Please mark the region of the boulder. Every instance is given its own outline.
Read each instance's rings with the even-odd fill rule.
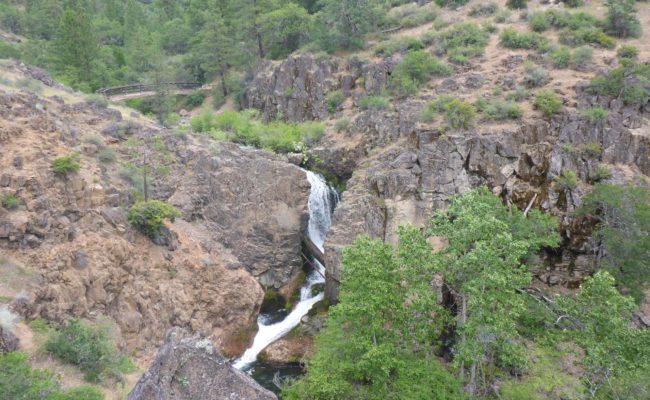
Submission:
[[[272,400],[277,398],[274,394],[258,385],[250,376],[232,367],[228,360],[223,357],[208,339],[202,338],[198,335],[191,335],[186,331],[179,328],[173,328],[167,332],[164,342],[151,366],[140,379],[128,396],[128,400]]]
[[[9,330],[0,325],[0,356],[17,350],[19,345],[19,341],[17,337]]]

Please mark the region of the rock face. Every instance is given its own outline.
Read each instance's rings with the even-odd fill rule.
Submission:
[[[261,387],[250,377],[246,374],[233,368],[230,364],[209,341],[198,336],[191,336],[180,328],[174,328],[167,333],[164,342],[150,368],[141,378],[128,396],[128,400],[272,400],[277,398],[274,394]]]
[[[553,121],[537,121],[494,131],[459,132],[446,134],[414,125],[412,131],[395,129],[394,144],[385,146],[366,161],[367,167],[357,169],[349,180],[341,202],[334,215],[333,224],[326,242],[327,294],[332,301],[336,299],[342,249],[362,233],[389,242],[395,242],[397,226],[407,224],[424,227],[436,209],[443,208],[453,196],[479,186],[486,186],[508,203],[523,209],[532,202],[532,206],[560,216],[567,249],[560,260],[550,262],[559,272],[540,271],[537,277],[546,283],[576,285],[593,266],[593,240],[588,238],[590,232],[582,232],[570,215],[580,205],[582,197],[589,192],[587,182],[593,183],[596,169],[605,164],[612,174],[608,182],[646,184],[645,176],[650,175],[650,137],[645,130],[629,130],[628,125],[636,126],[634,114],[623,108],[620,114],[613,110],[605,123],[591,124],[571,112]],[[569,171],[574,172],[579,180],[578,187],[568,191],[561,190],[553,183],[556,178]]]
[[[264,120],[270,120],[280,118],[295,122],[323,119],[327,114],[325,99],[327,80],[330,75],[329,64],[325,62],[318,63],[312,55],[306,54],[290,57],[273,69],[270,63],[262,64],[258,73],[246,93],[245,101],[248,107],[261,110]]]
[[[170,326],[181,326],[206,335],[227,355],[239,354],[247,347],[255,332],[257,316],[264,294],[260,282],[266,286],[281,287],[301,268],[300,242],[307,225],[309,184],[303,171],[280,158],[261,151],[240,148],[233,144],[220,144],[205,138],[179,138],[135,115],[124,118],[118,110],[84,102],[66,104],[62,97],[46,98],[25,92],[4,92],[0,90],[0,197],[11,195],[18,199],[18,208],[10,210],[0,207],[0,252],[23,272],[28,299],[22,313],[28,319],[40,316],[58,322],[74,317],[93,319],[104,315],[116,320],[129,351],[156,345]],[[122,168],[130,156],[122,142],[129,137],[159,136],[169,155],[169,174],[150,176],[150,197],[171,202],[182,212],[182,217],[166,226],[166,240],[159,245],[140,234],[127,222],[127,209],[135,200],[132,182],[137,182],[138,174],[129,173]],[[79,151],[81,167],[78,173],[58,175],[52,171],[52,160]],[[116,154],[116,163],[102,163],[97,160],[97,152],[109,149]]]
[[[244,267],[265,286],[279,288],[301,269],[301,239],[307,227],[308,219],[307,201],[310,188],[304,171],[262,151],[240,148],[234,144],[223,143],[213,148],[213,155],[208,153],[196,153],[189,167],[191,171],[186,179],[182,179],[169,201],[182,211],[186,220],[207,230],[212,240],[221,243],[233,257],[229,267]]]

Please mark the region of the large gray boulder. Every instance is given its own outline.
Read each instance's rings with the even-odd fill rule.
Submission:
[[[310,188],[305,172],[298,167],[264,151],[243,148],[231,143],[223,143],[211,147],[212,153],[197,152],[189,169],[179,180],[175,191],[168,201],[182,211],[184,219],[207,230],[211,239],[221,244],[232,256],[230,261],[224,261],[230,268],[245,267],[263,286],[279,288],[288,282],[301,268],[301,241],[307,226],[309,214],[307,206]]]
[[[178,328],[173,328],[168,331],[164,342],[151,366],[141,378],[128,396],[128,400],[193,400],[197,399],[206,400],[278,400],[274,394],[258,385],[250,376],[234,368],[230,364],[214,347],[210,341],[197,335],[192,336],[185,330]]]

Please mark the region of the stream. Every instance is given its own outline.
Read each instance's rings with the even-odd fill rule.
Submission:
[[[252,346],[246,350],[242,356],[233,363],[234,367],[247,372],[257,380],[262,385],[277,392],[277,388],[272,381],[272,377],[277,374],[281,377],[288,376],[296,376],[302,374],[302,368],[297,365],[276,365],[257,361],[257,357],[262,350],[275,341],[283,337],[296,327],[315,304],[325,298],[322,289],[316,291],[314,287],[322,288],[325,281],[325,267],[313,257],[312,261],[313,266],[300,290],[300,300],[286,317],[278,322],[269,315],[263,314],[258,315],[258,332],[255,337]],[[320,175],[309,171],[305,171],[311,187],[308,203],[309,218],[307,235],[310,239],[320,250],[324,251],[325,238],[331,226],[331,219],[333,211],[339,199],[338,194],[334,189],[328,186],[324,178]]]

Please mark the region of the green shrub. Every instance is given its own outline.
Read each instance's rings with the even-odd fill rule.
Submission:
[[[596,142],[591,142],[593,143],[588,143],[582,146],[582,150],[585,155],[592,157],[597,157],[601,155],[603,150],[603,148],[601,144]]]
[[[349,117],[342,117],[335,122],[334,127],[337,132],[339,132],[346,131],[350,123],[351,122]]]
[[[603,165],[598,165],[595,169],[591,175],[592,180],[595,182],[599,182],[611,178],[612,176],[610,169]]]
[[[90,135],[86,137],[85,136],[84,141],[87,143],[92,144],[99,147],[103,146],[103,140],[101,136],[97,135]]]
[[[562,46],[553,51],[550,56],[553,63],[554,67],[562,69],[564,68],[568,68],[571,62],[571,54],[570,50],[566,47]]]
[[[517,85],[513,91],[507,94],[506,98],[511,101],[520,102],[527,99],[529,97],[529,93],[527,89],[521,86]]]
[[[587,119],[590,123],[594,124],[603,121],[608,117],[609,111],[601,107],[592,107],[594,108],[589,108],[581,111],[580,114],[583,118]]]
[[[412,95],[416,93],[419,87],[425,83],[433,75],[443,76],[451,74],[453,70],[450,66],[442,63],[432,57],[430,53],[421,50],[409,51],[402,61],[396,66],[390,78],[390,87],[394,94],[401,96]]]
[[[641,24],[636,15],[635,0],[606,0],[605,3],[608,9],[605,21],[605,25],[607,32],[617,37],[625,38],[632,37],[637,38],[641,36],[642,32]]]
[[[592,94],[614,98],[618,98],[622,100],[627,104],[642,106],[644,101],[650,94],[650,66],[644,64],[640,64],[628,59],[624,59],[621,66],[612,70],[606,75],[601,75],[594,77],[591,81],[587,91]]]
[[[507,28],[500,34],[500,44],[506,48],[521,49],[533,49],[542,50],[548,48],[549,44],[549,40],[537,33],[522,33],[513,28]]]
[[[389,103],[388,99],[382,96],[369,96],[363,98],[359,100],[359,106],[363,109],[386,109],[389,107]]]
[[[547,70],[540,66],[531,63],[525,65],[525,69],[524,82],[526,86],[530,88],[544,86],[549,82],[550,78]]]
[[[114,151],[108,148],[106,148],[97,153],[97,159],[102,163],[113,163],[116,159],[116,155]]]
[[[201,90],[195,90],[186,96],[184,103],[189,109],[192,109],[198,107],[202,105],[205,99],[205,93]]]
[[[468,14],[468,15],[472,17],[487,16],[494,15],[499,9],[498,5],[493,2],[486,2],[488,3],[483,3],[472,6]]]
[[[98,94],[90,94],[85,97],[85,101],[86,103],[94,105],[101,108],[105,108],[108,107],[108,100],[105,96]]]
[[[345,97],[339,89],[328,94],[326,99],[328,111],[330,113],[336,112],[341,105],[345,100]]]
[[[626,59],[635,60],[638,58],[639,52],[638,48],[632,45],[622,45],[617,51],[617,56],[621,59]]]
[[[593,57],[593,51],[591,47],[587,46],[583,46],[575,49],[571,58],[571,64],[572,68],[577,69],[582,69],[586,67],[591,64]]]
[[[454,129],[468,129],[475,126],[476,116],[476,108],[471,104],[449,95],[443,95],[438,97],[435,101],[428,105],[429,110],[428,113],[431,114],[433,110],[442,114],[447,126],[448,127]]]
[[[8,193],[10,194],[6,194],[2,197],[1,206],[8,210],[13,210],[19,207],[20,203],[20,200],[13,194]]]
[[[315,143],[324,133],[324,127],[321,123],[313,122],[307,122],[299,124],[291,124],[278,121],[265,124],[257,119],[257,112],[253,110],[247,110],[240,112],[224,112],[216,116],[209,113],[205,113],[192,119],[190,123],[193,131],[207,134],[218,140],[225,140],[266,149],[283,153],[297,151],[296,148]]]
[[[487,102],[480,110],[482,113],[485,120],[494,121],[500,121],[512,119],[519,119],[523,114],[522,109],[516,104],[512,102],[497,99]]]
[[[568,7],[574,8],[583,6],[584,4],[584,0],[562,0],[563,3]]]
[[[69,155],[60,157],[55,159],[52,164],[52,168],[56,174],[65,175],[69,173],[78,172],[81,166],[80,163],[80,157],[78,153],[74,153]]]
[[[496,14],[493,20],[497,23],[504,23],[509,21],[512,15],[511,11],[507,9],[502,9],[504,10],[499,10]]]
[[[1,41],[0,44],[0,59],[7,59],[12,58],[17,60],[21,58],[21,51],[16,47],[10,44],[3,41]]]
[[[523,9],[527,8],[527,0],[509,0],[506,2],[506,6],[511,9]]]
[[[558,189],[562,191],[571,191],[575,189],[578,185],[578,180],[577,176],[574,171],[564,171],[560,176],[556,177],[554,181]]]
[[[399,37],[384,41],[383,41],[376,45],[374,49],[374,53],[379,56],[384,57],[389,57],[397,53],[404,53],[410,50],[420,50],[424,48],[424,45],[421,40],[411,37]]]
[[[440,15],[440,10],[436,4],[431,3],[420,6],[413,3],[409,3],[393,9],[389,13],[387,18],[396,20],[396,25],[406,28],[416,27],[435,20]]]
[[[450,60],[459,63],[464,63],[473,58],[482,55],[490,37],[489,29],[472,23],[459,23],[437,34],[434,40],[436,47],[447,54]]]
[[[443,7],[447,7],[452,9],[456,9],[468,3],[470,1],[468,0],[434,0],[434,1],[438,6]]]
[[[536,12],[528,15],[528,24],[531,29],[536,32],[541,32],[545,31],[551,27],[551,24],[545,12]]]
[[[536,93],[533,105],[537,109],[543,113],[546,117],[550,117],[562,111],[563,109],[563,105],[562,101],[553,91],[547,90],[542,90]]]
[[[175,218],[181,215],[173,206],[163,201],[155,200],[136,202],[129,210],[127,215],[128,221],[144,234],[150,238],[154,239],[160,236],[164,224],[164,220],[169,220],[173,222]]]
[[[122,355],[111,341],[108,334],[108,328],[103,326],[95,326],[76,320],[71,320],[65,327],[53,334],[46,344],[46,349],[62,361],[78,366],[85,375],[86,380],[92,382],[99,382],[108,378],[117,378],[121,377],[122,372],[126,372],[124,368],[126,357]]]
[[[104,395],[100,389],[95,387],[89,386],[81,386],[75,388],[64,390],[66,391],[51,394],[46,400],[104,400]]]
[[[49,371],[31,368],[28,362],[28,358],[27,354],[15,352],[0,356],[0,398],[10,400],[45,400],[47,395],[57,392],[60,386],[54,375]]]
[[[560,43],[574,47],[589,44],[594,44],[606,48],[614,48],[617,42],[611,37],[606,34],[598,27],[582,27],[577,29],[573,29],[567,28],[562,30],[559,35],[560,39]]]

